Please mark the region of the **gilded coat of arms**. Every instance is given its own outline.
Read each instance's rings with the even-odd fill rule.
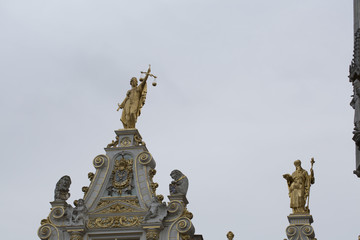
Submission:
[[[115,160],[115,166],[110,179],[111,183],[111,185],[108,189],[109,195],[112,196],[120,196],[124,193],[131,195],[131,193],[133,186],[132,187],[133,168],[132,170],[133,160],[131,159],[127,160],[123,158],[119,160]]]

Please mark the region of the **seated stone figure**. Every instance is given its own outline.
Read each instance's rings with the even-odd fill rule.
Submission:
[[[54,200],[57,201],[66,201],[70,196],[69,190],[71,183],[71,179],[69,176],[65,175],[57,182],[56,187],[54,193]]]
[[[73,210],[71,219],[72,225],[83,225],[85,221],[85,216],[87,212],[87,208],[86,207],[83,199],[79,199],[76,206]]]
[[[144,220],[149,223],[150,222],[160,222],[166,217],[167,213],[167,209],[166,204],[161,202],[155,195],[152,199],[152,201],[148,207],[149,209],[147,214],[145,215]]]
[[[188,180],[187,178],[181,171],[177,170],[173,170],[170,175],[173,179],[173,180],[169,185],[170,196],[171,195],[182,195],[186,196],[188,188]]]

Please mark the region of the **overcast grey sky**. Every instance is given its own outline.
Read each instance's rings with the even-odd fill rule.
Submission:
[[[152,64],[153,73],[158,76],[158,87],[149,87],[147,99],[137,126],[157,164],[155,180],[159,183],[158,194],[167,195],[171,169],[180,169],[189,177],[188,208],[194,215],[193,221],[197,234],[203,234],[205,240],[226,240],[226,232],[234,231],[235,239],[284,239],[290,210],[286,183],[281,174],[294,172],[293,160],[302,159],[304,169],[310,169],[310,157],[315,157],[316,184],[312,187],[310,209],[315,221],[313,225],[318,239],[356,239],[360,232],[359,222],[360,206],[360,181],[352,172],[355,166],[354,145],[352,141],[353,111],[349,105],[352,89],[347,77],[353,49],[352,0],[157,0],[135,1],[111,0],[102,1],[86,0],[0,0],[0,78],[2,90],[0,101],[2,116],[0,128],[1,163],[3,172],[0,176],[2,184],[0,226],[3,239],[38,239],[36,232],[42,219],[47,217],[56,182],[63,175],[70,175],[72,179],[70,203],[82,196],[81,187],[88,185],[87,173],[94,170],[92,161],[114,137],[114,130],[122,127],[119,114],[116,109],[130,87],[129,80]]]

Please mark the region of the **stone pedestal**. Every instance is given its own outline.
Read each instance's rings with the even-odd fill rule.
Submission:
[[[62,207],[66,208],[68,204],[67,203],[65,200],[60,200],[51,202],[50,203],[53,208],[56,207]]]
[[[142,138],[140,134],[137,129],[133,128],[134,129],[120,129],[115,131],[115,132],[117,136],[117,142],[114,147],[126,148],[129,147],[145,145],[145,142],[142,141]]]
[[[288,239],[291,240],[303,239],[304,240],[316,240],[314,230],[311,224],[313,221],[312,215],[308,214],[302,214],[304,215],[296,214],[289,214],[288,219],[290,224],[286,229],[286,234]]]
[[[185,206],[189,203],[185,195],[179,194],[178,195],[176,194],[174,195],[169,195],[168,197],[170,201],[177,200],[184,203]]]

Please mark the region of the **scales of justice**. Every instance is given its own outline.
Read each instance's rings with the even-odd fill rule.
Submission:
[[[154,78],[152,85],[154,86],[158,85],[156,81],[157,77],[151,73],[151,64],[148,69],[146,72],[141,72],[141,74],[145,74],[145,76],[139,79],[140,83],[138,86],[138,81],[136,77],[131,78],[130,83],[131,89],[127,91],[125,98],[121,104],[118,103],[118,107],[117,112],[122,108],[121,122],[123,123],[124,129],[135,128],[138,116],[140,116],[141,112],[141,108],[144,106],[146,98],[147,90],[147,80],[149,76]]]

